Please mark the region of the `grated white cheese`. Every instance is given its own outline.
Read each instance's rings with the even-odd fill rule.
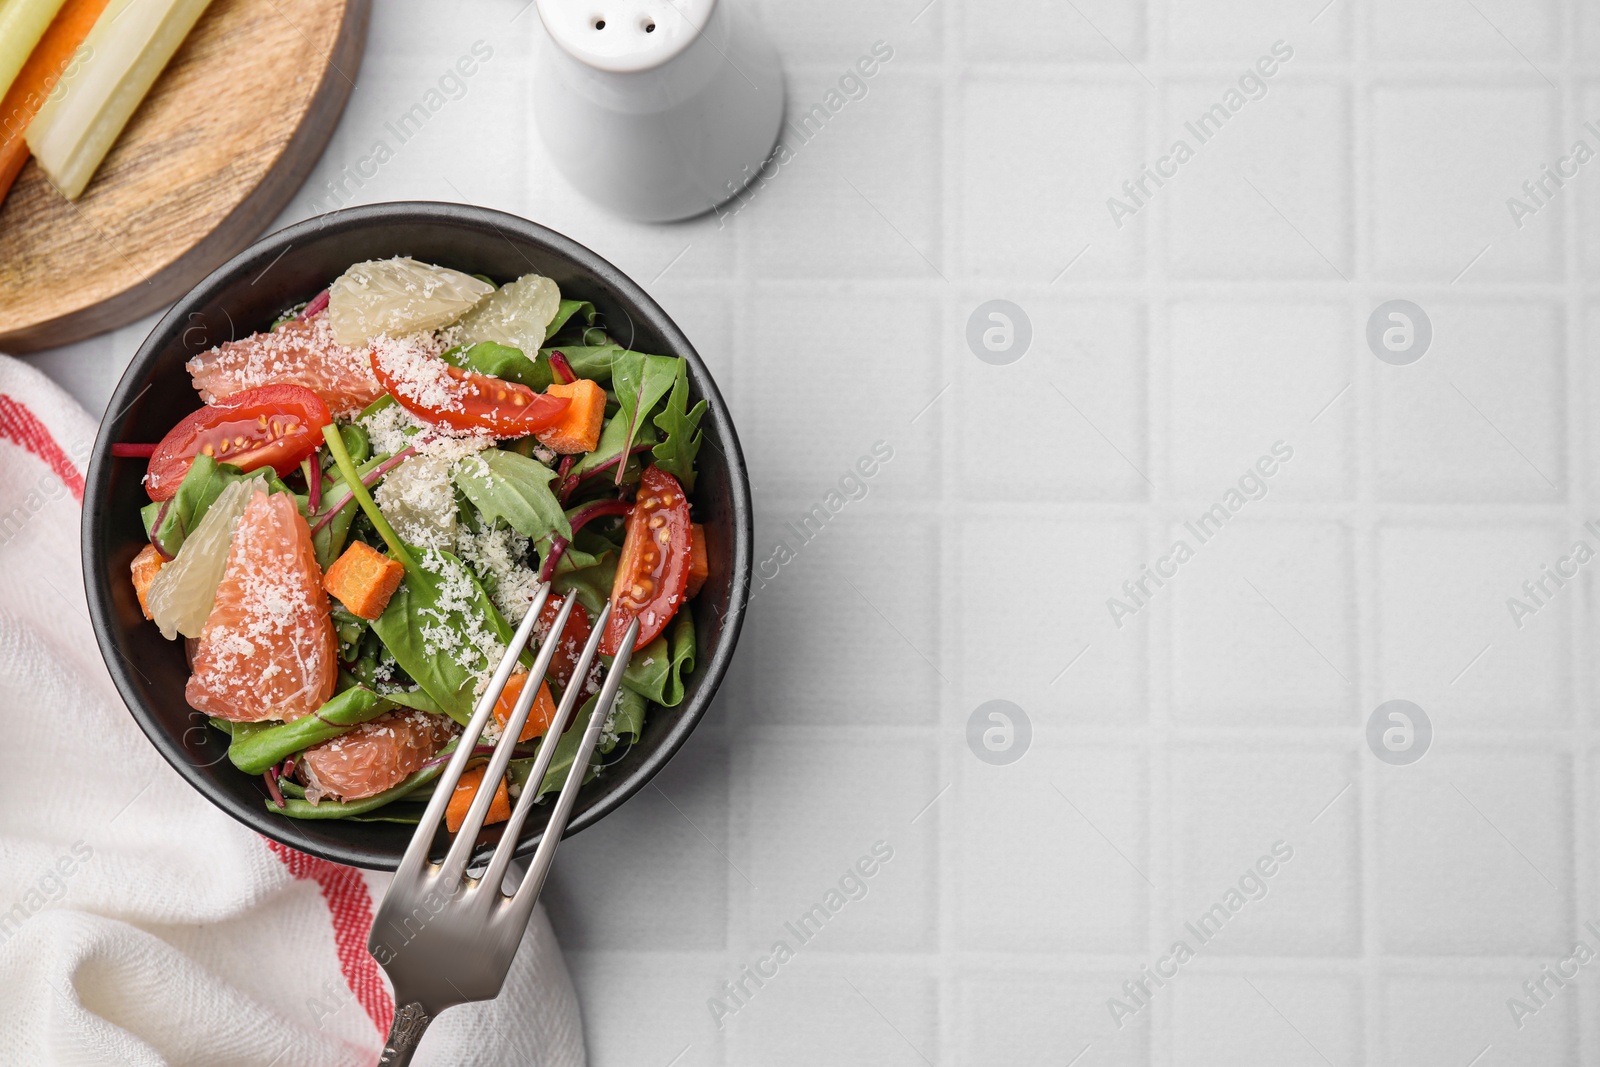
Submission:
[[[372,453],[394,455],[412,444],[414,435],[425,429],[425,425],[399,404],[391,404],[359,420],[367,432]]]
[[[392,381],[397,398],[407,400],[421,407],[440,411],[465,409],[460,398],[474,391],[474,387],[450,377],[448,364],[438,358],[441,351],[440,342],[433,332],[407,334],[399,339],[380,334],[371,341],[373,357],[377,365]]]
[[[425,650],[430,656],[449,652],[460,665],[475,678],[474,693],[481,693],[505,652],[505,646],[476,609],[476,589],[471,576],[459,561],[436,550],[423,552],[419,565],[439,579],[439,596],[436,608],[424,609],[423,614],[431,616],[437,625],[424,625],[421,630]],[[462,634],[447,624],[453,615],[460,619]]]
[[[517,626],[525,617],[538,585],[537,573],[526,563],[529,546],[528,539],[515,531],[505,527],[498,526],[474,535],[462,527],[457,533],[457,554],[477,571],[481,578],[492,579],[491,597],[496,606],[510,623]]]
[[[450,476],[452,464],[441,458],[429,456],[415,456],[404,461],[386,475],[374,494],[374,498],[383,514],[406,543],[425,549],[453,550],[459,526],[456,494]]]

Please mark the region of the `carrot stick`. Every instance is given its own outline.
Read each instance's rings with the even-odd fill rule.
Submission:
[[[110,0],[67,0],[64,4],[18,73],[0,104],[0,202],[4,199],[16,177],[30,156],[24,137],[25,130],[71,62],[76,52]]]

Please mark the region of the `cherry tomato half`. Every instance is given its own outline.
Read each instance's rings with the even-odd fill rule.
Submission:
[[[529,436],[560,421],[571,403],[570,399],[538,393],[521,384],[457,368],[436,357],[411,355],[404,359],[407,372],[400,372],[374,349],[371,362],[379,383],[402,407],[424,421],[462,431],[487,431],[500,439]]]
[[[629,513],[624,542],[610,599],[611,610],[599,649],[601,653],[615,656],[622,643],[629,623],[636,617],[641,621],[635,649],[641,648],[661,633],[684,601],[691,559],[691,528],[689,503],[676,478],[652,466],[644,470],[633,510]]]
[[[592,633],[592,625],[588,612],[581,603],[576,603],[562,632],[550,669],[549,678],[565,689],[568,685],[581,654]],[[553,594],[547,601],[536,624],[535,631],[541,642],[547,638],[559,613],[562,600]]]
[[[173,497],[197,454],[203,454],[247,471],[270,466],[280,475],[287,474],[323,443],[322,428],[333,420],[327,406],[314,391],[300,386],[279,384],[243,390],[197,410],[175,425],[157,446],[149,461],[146,488],[153,502]]]

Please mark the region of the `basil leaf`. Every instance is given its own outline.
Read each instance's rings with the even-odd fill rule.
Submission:
[[[372,627],[401,668],[443,712],[464,726],[470,719],[475,703],[475,686],[485,653],[477,645],[485,634],[493,635],[504,645],[514,634],[468,567],[447,551],[431,550],[406,577]]]
[[[687,360],[679,358],[676,377],[666,407],[653,421],[663,431],[664,437],[653,449],[655,464],[659,469],[674,476],[686,491],[693,491],[696,474],[694,464],[702,439],[699,426],[708,404],[703,398],[691,411],[687,406],[689,394]]]
[[[693,619],[688,605],[683,605],[666,631],[644,647],[634,652],[622,677],[622,685],[651,700],[666,707],[675,707],[682,701],[684,694],[683,676],[694,670],[696,641]]]
[[[526,356],[521,349],[493,341],[482,341],[465,348],[459,346],[444,353],[442,358],[459,368],[519,383],[542,392],[553,380],[547,360],[541,366]]]
[[[212,457],[201,454],[196,457],[173,497],[161,502],[148,504],[141,509],[148,539],[168,558],[175,557],[187,537],[198,525],[211,505],[228,485],[249,478],[264,478],[268,492],[290,492],[270,467],[246,472],[232,465],[215,461]]]
[[[656,356],[624,351],[614,356],[612,366],[612,383],[620,408],[616,417],[624,422],[627,428],[623,446],[624,451],[631,449],[643,429],[647,429],[647,416],[672,387],[678,373],[679,360],[669,357]],[[616,481],[621,481],[620,470]]]
[[[503,449],[489,449],[474,456],[466,457],[455,466],[453,480],[474,506],[485,525],[501,518],[513,529],[534,541],[554,533],[570,539],[572,531],[567,517],[549,484],[555,475],[554,471],[533,459]]]

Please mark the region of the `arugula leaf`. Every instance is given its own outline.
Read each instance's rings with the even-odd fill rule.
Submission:
[[[676,477],[686,491],[693,491],[696,474],[694,463],[702,438],[699,425],[708,405],[703,398],[691,411],[687,406],[689,393],[687,360],[679,358],[676,378],[665,409],[654,418],[654,424],[662,430],[665,436],[652,450],[655,464],[659,469]]]
[[[501,518],[513,529],[534,541],[555,532],[570,539],[572,531],[567,517],[549,484],[556,472],[537,461],[514,452],[490,448],[474,456],[465,458],[454,467],[453,481],[477,509],[485,525]]]
[[[546,359],[542,364],[527,357],[521,349],[493,341],[482,341],[465,348],[458,346],[443,353],[441,358],[459,368],[519,383],[542,392],[554,380]]]
[[[666,707],[675,707],[682,701],[684,694],[683,677],[695,669],[696,639],[692,615],[688,605],[683,605],[668,630],[643,648],[634,652],[622,677],[622,685],[651,700]]]
[[[612,385],[621,408],[616,417],[624,422],[627,428],[622,450],[630,450],[646,425],[646,418],[677,379],[679,359],[624,351],[615,355],[612,364]],[[615,482],[621,484],[625,465],[619,463]]]
[[[490,632],[502,643],[509,643],[514,633],[469,568],[451,553],[431,549],[413,571],[409,567],[405,578],[372,628],[401,667],[443,712],[464,726],[470,719],[475,703],[474,691],[483,657],[474,636]]]
[[[187,537],[198,525],[211,505],[228,485],[249,478],[265,478],[267,492],[290,492],[270,467],[246,472],[232,465],[215,461],[211,456],[197,455],[173,497],[161,502],[145,505],[141,510],[148,539],[168,558],[175,557]]]
[[[546,327],[545,336],[546,340],[555,337],[573,316],[581,313],[585,327],[592,326],[597,316],[597,310],[591,302],[563,299],[559,303],[556,315]]]

